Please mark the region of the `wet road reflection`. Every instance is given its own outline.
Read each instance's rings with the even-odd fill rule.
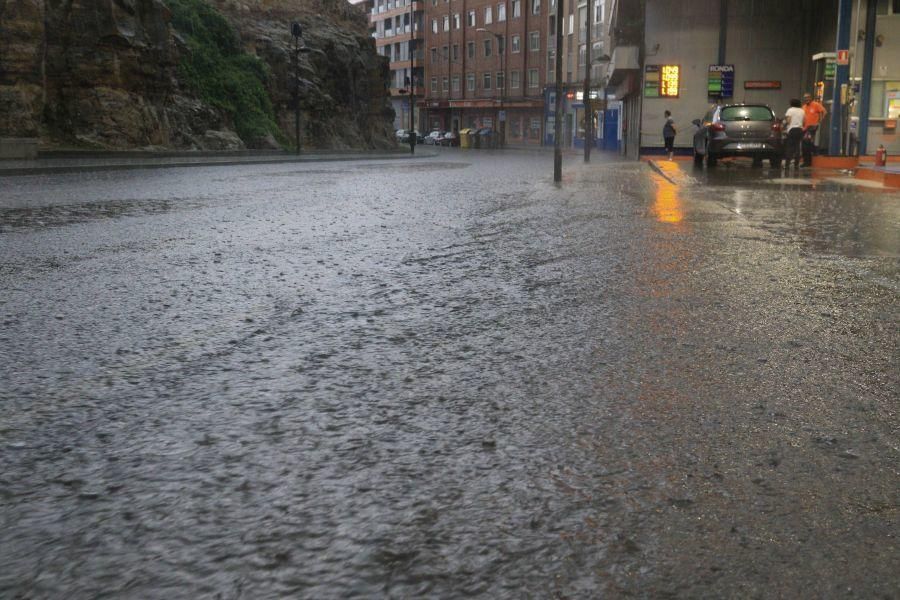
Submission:
[[[667,223],[678,223],[682,221],[683,217],[683,213],[681,201],[679,197],[679,187],[664,176],[654,173],[652,176],[653,180],[657,187],[653,208],[659,221]],[[678,171],[678,167],[672,162],[660,161],[658,164],[660,169],[669,175]]]
[[[699,169],[681,165],[680,170],[698,183],[697,191],[699,195],[715,200],[728,207],[763,229],[773,233],[784,242],[800,244],[810,252],[856,257],[872,255],[896,257],[900,251],[900,217],[897,210],[897,192],[849,183],[839,173],[828,170],[803,170],[797,173],[775,169],[752,169],[742,164],[723,169]]]

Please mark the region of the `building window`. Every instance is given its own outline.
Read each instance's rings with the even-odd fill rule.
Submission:
[[[492,88],[491,82],[492,78],[491,73],[484,73],[483,76],[483,88],[484,90],[488,90]]]
[[[520,53],[520,35],[513,35],[511,41],[511,49],[512,53]]]
[[[497,18],[498,22],[506,21],[506,6],[505,2],[497,5]]]
[[[437,88],[437,79],[436,77],[432,77],[430,82],[431,86],[431,92],[433,93],[437,93],[438,89]]]
[[[498,47],[498,54],[502,55],[505,51],[506,47],[506,38],[503,36],[499,36],[497,37]]]
[[[466,87],[467,91],[475,91],[475,73],[468,73],[466,77]]]
[[[448,89],[449,84],[448,77],[443,77],[442,80],[442,91],[446,93]]]
[[[443,31],[446,32],[450,30],[450,19],[449,15],[444,15],[443,18]]]
[[[512,0],[512,18],[519,18],[521,15],[521,0]]]
[[[505,80],[503,72],[497,72],[495,78],[496,85],[497,89],[503,91],[504,87]]]
[[[456,29],[460,29],[461,23],[460,14],[456,13],[453,18],[454,28]]]
[[[431,22],[432,28],[432,32],[434,33],[438,33],[438,23],[436,19],[432,19],[432,24]]]
[[[529,32],[529,47],[530,51],[534,52],[536,51],[540,51],[540,36],[539,32]]]
[[[535,15],[539,15],[540,13],[541,4],[541,0],[532,0],[532,14]]]
[[[539,88],[539,80],[538,69],[528,69],[528,88]]]
[[[452,47],[452,57],[453,61],[458,61],[459,59],[459,45],[455,43]]]
[[[437,48],[431,48],[430,50],[431,60],[432,64],[437,62]]]
[[[475,43],[471,41],[470,41],[468,42],[467,43],[467,58],[472,59],[476,58],[475,57]]]
[[[448,46],[443,46],[442,49],[442,57],[445,61],[449,59],[449,50]]]
[[[520,71],[513,71],[509,73],[510,78],[509,87],[511,89],[518,89],[520,86]]]
[[[476,14],[474,10],[469,10],[467,16],[467,26],[472,27],[476,26]]]
[[[485,39],[484,41],[483,39],[484,49],[484,57],[490,57],[492,54],[492,39]]]
[[[492,7],[493,6],[489,5],[484,8],[484,25],[490,24],[493,22],[492,13]]]
[[[458,75],[453,75],[452,78],[452,91],[455,92],[459,92],[460,90],[460,76]]]

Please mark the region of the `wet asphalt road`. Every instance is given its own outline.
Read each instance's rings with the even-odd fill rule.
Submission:
[[[551,184],[552,156],[538,153],[468,154],[450,149],[424,160],[200,168],[0,178],[0,598],[322,598],[900,597],[900,436],[898,432],[900,196],[820,181],[773,181],[775,171],[724,168],[712,173],[664,165],[661,174],[642,164],[568,160],[563,187]]]

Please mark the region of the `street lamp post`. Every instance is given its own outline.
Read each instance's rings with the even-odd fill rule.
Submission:
[[[414,154],[416,142],[417,142],[414,127],[414,89],[416,82],[415,76],[405,78],[405,82],[408,87],[409,99],[409,142],[411,154]],[[400,90],[401,94],[404,90]]]
[[[507,84],[506,80],[507,76],[505,68],[505,39],[501,35],[483,28],[477,28],[476,31],[491,34],[497,41],[499,58],[500,62],[500,68],[502,75],[502,85],[500,91],[500,102],[498,118],[500,125],[500,143],[501,147],[505,147],[505,125],[506,121],[505,108],[505,97]]]
[[[410,64],[410,76],[408,81],[409,89],[409,142],[411,155],[415,153],[415,146],[417,141],[415,132],[414,121],[414,89],[416,84],[416,80],[414,72],[415,48],[415,37],[414,0],[409,0],[410,9],[409,13],[410,21],[410,38],[409,42]]]
[[[584,155],[584,163],[590,162],[591,147],[593,144],[592,132],[593,126],[593,115],[592,104],[590,94],[590,84],[592,63],[591,18],[591,13],[593,0],[587,0],[586,4],[585,41],[585,73],[583,97],[583,106],[585,122]]]
[[[556,45],[555,68],[555,106],[554,129],[554,182],[560,182],[562,175],[562,160],[561,141],[562,129],[561,125],[562,115],[562,71],[563,29],[562,24],[564,12],[564,0],[558,0],[556,14]]]

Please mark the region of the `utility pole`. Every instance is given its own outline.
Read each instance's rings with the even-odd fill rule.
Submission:
[[[562,66],[563,32],[564,0],[557,0],[556,28],[556,45],[555,68],[555,103],[554,136],[554,182],[560,182],[562,175],[562,162],[561,141],[562,129],[561,125],[562,117]]]
[[[586,29],[585,42],[586,46],[585,61],[585,74],[583,98],[585,117],[584,161],[586,163],[590,162],[591,147],[593,144],[593,138],[592,134],[593,126],[593,104],[590,96],[592,60],[592,34],[591,30],[592,24],[592,20],[591,13],[593,0],[587,0],[586,7]]]
[[[507,84],[507,76],[505,66],[505,59],[507,38],[502,36],[497,35],[498,44],[498,48],[500,52],[500,61],[501,71],[503,75],[502,81],[502,85],[500,93],[500,112],[499,116],[500,130],[500,147],[505,149],[506,131],[506,125],[505,100]]]
[[[409,0],[410,6],[410,38],[409,42],[410,62],[410,76],[408,80],[409,90],[409,110],[410,114],[409,119],[409,142],[411,155],[415,153],[416,137],[414,124],[415,100],[414,96],[415,78],[414,70],[415,48],[415,32],[414,9],[415,0]]]

